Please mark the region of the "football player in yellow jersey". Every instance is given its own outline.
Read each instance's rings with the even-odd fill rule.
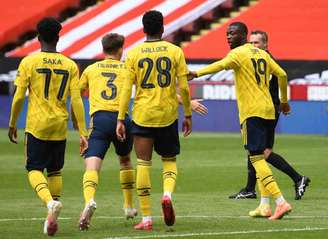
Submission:
[[[172,44],[161,39],[164,30],[163,25],[163,17],[161,13],[157,11],[148,11],[143,16],[142,21],[147,40],[128,52],[126,59],[126,65],[130,75],[127,79],[124,86],[121,99],[117,127],[116,132],[120,140],[126,140],[126,129],[123,122],[131,95],[132,84],[136,84],[136,93],[133,105],[132,122],[132,133],[134,136],[134,145],[138,161],[136,183],[142,217],[142,221],[133,228],[139,230],[152,230],[152,224],[150,197],[151,187],[150,172],[153,147],[162,158],[163,166],[163,184],[164,194],[162,198],[162,206],[165,223],[170,226],[175,223],[175,216],[171,197],[174,190],[177,173],[176,156],[180,152],[180,148],[178,130],[178,101],[176,93],[176,85],[178,84],[182,98],[185,118],[183,122],[183,126],[184,136],[190,135],[192,126],[189,90],[187,79],[187,75],[188,71],[183,52],[180,48]]]
[[[266,142],[266,148],[264,151],[264,156],[267,162],[286,174],[294,181],[295,185],[295,200],[300,200],[304,194],[307,187],[311,181],[309,177],[303,176],[294,169],[283,157],[272,150],[273,148],[275,137],[275,128],[278,122],[280,113],[279,106],[280,106],[279,93],[278,81],[276,76],[271,75],[270,84],[270,92],[275,109],[275,114],[276,118],[273,126],[267,135]],[[254,168],[248,159],[248,174],[246,187],[242,189],[237,193],[233,195],[229,196],[229,198],[237,199],[250,198],[256,198],[255,186],[256,184],[256,173]],[[268,52],[268,35],[266,32],[259,30],[253,30],[250,35],[249,42],[255,46]]]
[[[281,94],[280,105],[281,111],[285,114],[290,113],[290,107],[287,100],[287,76],[284,70],[272,59],[268,53],[258,48],[247,42],[247,27],[244,23],[236,22],[229,25],[227,29],[227,40],[231,50],[225,58],[195,72],[190,72],[190,78],[212,73],[220,71],[224,69],[233,69],[235,73],[235,78],[237,101],[240,121],[245,148],[248,150],[250,160],[256,171],[259,186],[261,193],[261,202],[259,206],[255,211],[257,216],[269,217],[270,220],[274,220],[279,219],[292,210],[291,206],[284,198],[275,180],[272,175],[272,171],[267,164],[264,157],[264,151],[267,144],[266,139],[275,122],[275,111],[269,89],[270,74],[274,74],[278,79]],[[276,205],[275,213],[272,215],[269,203],[269,197],[270,195],[275,199]]]
[[[105,59],[97,62],[87,67],[84,71],[81,77],[80,84],[81,90],[89,89],[89,96],[91,123],[90,124],[91,131],[88,140],[89,146],[84,156],[86,169],[83,179],[83,189],[85,201],[85,207],[81,215],[79,225],[80,230],[87,230],[90,224],[91,218],[96,208],[96,203],[94,198],[98,183],[99,173],[101,169],[102,161],[112,142],[120,162],[120,181],[124,199],[124,211],[127,219],[136,217],[137,211],[133,207],[133,194],[135,182],[135,173],[130,160],[130,154],[133,145],[132,138],[129,131],[131,122],[128,115],[124,113],[124,123],[127,129],[127,139],[123,142],[119,141],[116,136],[116,126],[119,107],[119,102],[124,82],[127,75],[125,64],[120,61],[123,51],[124,37],[114,33],[103,36],[102,41],[103,51],[105,55]]]
[[[120,181],[124,199],[124,212],[127,219],[134,218],[137,214],[137,210],[133,208],[133,193],[135,181],[135,174],[130,161],[130,153],[132,149],[132,138],[130,133],[131,123],[128,115],[125,116],[125,124],[127,131],[127,138],[124,142],[118,141],[115,133],[119,106],[119,102],[124,82],[128,74],[124,63],[120,61],[123,51],[124,37],[115,33],[105,35],[102,40],[103,51],[105,55],[105,60],[99,61],[86,68],[81,77],[80,84],[81,90],[89,89],[89,98],[91,122],[90,126],[92,130],[88,140],[89,144],[88,149],[84,155],[85,159],[86,171],[83,178],[83,188],[85,200],[85,208],[81,214],[79,226],[80,230],[85,230],[89,228],[92,216],[96,208],[96,203],[94,198],[99,179],[99,171],[101,170],[102,162],[109,147],[112,141],[120,162]],[[192,100],[191,103],[193,110],[201,115],[206,115],[208,111],[206,107],[197,100]],[[181,96],[177,95],[179,101],[182,101]]]
[[[61,29],[61,24],[52,18],[46,18],[37,23],[38,39],[41,44],[41,52],[33,54],[24,58],[19,65],[17,76],[15,81],[16,89],[12,105],[8,136],[11,142],[17,143],[17,134],[16,123],[24,102],[26,90],[28,89],[28,104],[25,135],[26,168],[28,172],[28,178],[31,185],[38,195],[47,206],[48,210],[48,215],[45,221],[44,228],[44,233],[50,235],[54,235],[58,229],[57,221],[62,205],[59,199],[61,195],[62,183],[61,170],[64,164],[64,159],[67,129],[67,125],[69,116],[66,106],[66,101],[70,93],[72,106],[76,117],[80,135],[81,152],[87,148],[87,143],[86,139],[87,133],[85,125],[83,102],[82,101],[78,82],[79,78],[79,73],[77,65],[71,60],[56,51],[56,46],[59,39],[59,33]],[[48,178],[46,179],[43,173],[43,169],[47,169],[47,174]]]

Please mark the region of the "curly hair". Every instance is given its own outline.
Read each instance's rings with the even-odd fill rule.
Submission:
[[[150,10],[152,11],[147,11],[143,16],[142,21],[144,29],[144,32],[149,35],[155,35],[161,32],[161,31],[163,27],[163,16],[161,12],[154,10]]]
[[[37,27],[37,31],[40,39],[48,43],[51,43],[57,39],[58,39],[59,35],[59,33],[62,28],[61,24],[55,19],[53,18],[47,17],[38,22]]]
[[[246,35],[246,37],[248,33],[248,29],[246,25],[247,24],[245,24],[242,22],[234,22],[230,24],[229,27],[232,26],[234,26],[238,28],[242,34]]]

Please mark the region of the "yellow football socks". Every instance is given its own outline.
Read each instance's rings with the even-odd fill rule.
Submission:
[[[270,197],[270,193],[264,186],[261,180],[257,177],[257,183],[260,193],[261,197],[268,198]]]
[[[53,199],[49,190],[47,181],[44,175],[41,171],[35,170],[31,170],[33,171],[28,172],[28,178],[30,183],[32,187],[36,192],[37,194],[44,203],[47,204]]]
[[[264,157],[263,153],[262,155],[256,155],[250,156],[250,159],[256,171],[256,173],[262,183],[264,187],[273,197],[275,199],[281,196],[281,193],[279,188],[277,184],[272,175],[272,172],[264,158]]]
[[[48,182],[48,186],[51,194],[54,200],[59,200],[61,196],[62,188],[62,176],[60,171],[55,171],[51,172],[48,172],[47,176]]]
[[[176,157],[166,158],[163,157],[162,159],[163,165],[163,191],[172,193],[174,191],[176,183],[177,172]]]
[[[96,190],[98,183],[98,172],[95,170],[86,170],[83,177],[83,190],[85,202],[86,206],[90,201],[90,200],[94,198]]]
[[[135,186],[135,170],[133,169],[121,169],[120,172],[120,180],[121,188],[123,193],[124,201],[124,208],[132,208],[133,206],[133,193]]]
[[[142,216],[150,216],[151,214],[151,204],[150,195],[151,189],[150,170],[152,162],[150,161],[146,161],[138,158],[137,163],[137,172],[136,183],[137,191],[139,198],[140,209],[141,211]]]

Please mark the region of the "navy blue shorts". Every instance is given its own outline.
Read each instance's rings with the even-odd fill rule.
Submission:
[[[84,155],[85,159],[89,157],[94,156],[104,159],[106,153],[109,148],[111,143],[115,144],[114,145],[116,154],[120,156],[125,156],[129,154],[132,150],[133,142],[131,134],[131,121],[128,115],[126,115],[124,123],[126,128],[126,139],[124,142],[120,142],[117,138],[116,133],[116,128],[117,122],[118,112],[101,111],[96,111],[93,115],[91,119],[91,127],[92,131],[88,139],[89,146]]]
[[[278,119],[274,120],[269,120],[258,117],[252,117],[247,119],[246,119],[242,125],[241,126],[241,130],[245,149],[246,149],[251,152],[258,151],[262,151],[262,152],[267,148],[272,148],[274,143],[275,128]]]
[[[161,155],[163,157],[173,157],[179,154],[180,152],[180,146],[178,128],[178,120],[175,121],[175,122],[168,126],[164,127],[145,127],[137,125],[136,123],[132,121],[132,134],[135,135],[154,139],[154,148],[157,154]]]
[[[62,169],[64,164],[65,149],[66,145],[66,140],[57,141],[41,140],[35,137],[31,133],[26,133],[25,137],[26,163],[26,169],[29,171],[34,170],[38,170],[42,171],[46,168],[48,172],[58,171]]]

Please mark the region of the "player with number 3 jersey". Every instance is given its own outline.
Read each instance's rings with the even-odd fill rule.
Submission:
[[[91,118],[90,125],[90,132],[88,140],[89,146],[84,155],[86,169],[83,178],[83,191],[85,202],[85,207],[80,216],[79,227],[80,230],[87,230],[90,225],[92,216],[96,208],[95,195],[98,184],[99,173],[106,153],[109,148],[112,142],[120,162],[120,182],[123,193],[124,203],[123,209],[127,219],[132,218],[138,213],[133,207],[133,194],[135,182],[135,174],[130,161],[130,153],[132,149],[132,138],[130,134],[131,122],[127,112],[124,112],[124,121],[127,131],[127,139],[123,142],[119,141],[116,136],[116,127],[120,98],[124,83],[127,76],[127,71],[124,63],[120,61],[123,51],[124,37],[115,33],[106,34],[102,39],[103,51],[105,55],[105,59],[97,62],[87,67],[84,71],[81,77],[80,84],[81,90],[89,89],[89,94],[90,114]]]

